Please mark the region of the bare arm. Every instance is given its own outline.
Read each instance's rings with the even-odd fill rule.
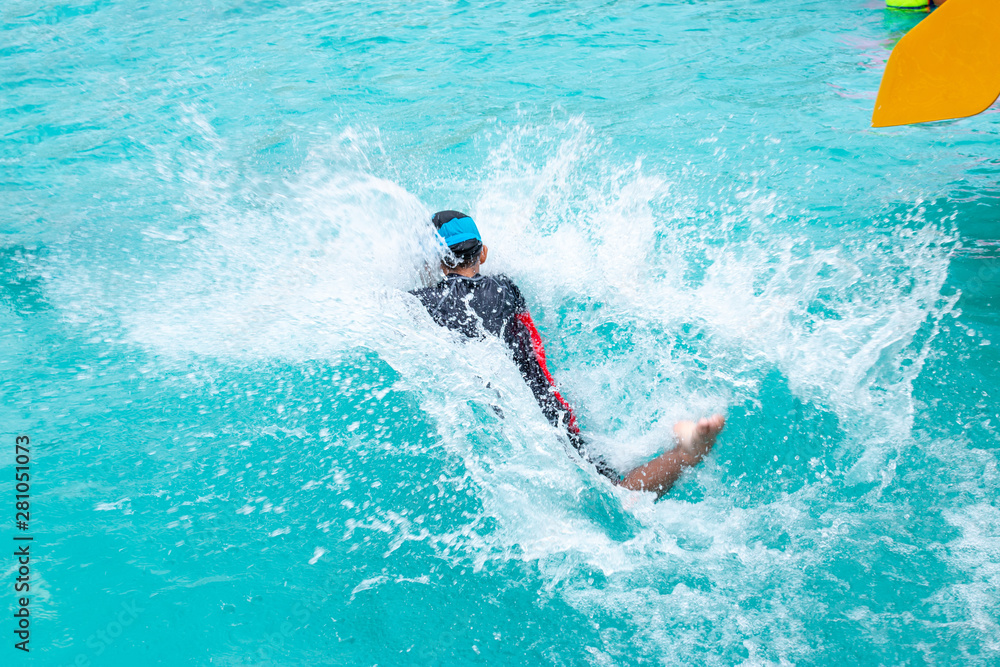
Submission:
[[[658,498],[669,490],[687,467],[695,466],[699,461],[701,457],[694,457],[678,448],[663,454],[649,462],[632,470],[623,479],[619,485],[632,490],[655,492]]]
[[[678,422],[674,429],[679,442],[674,449],[628,472],[619,485],[632,490],[655,492],[658,499],[673,486],[684,470],[699,463],[714,445],[715,438],[726,422],[722,414],[716,414],[709,418],[700,420],[696,423],[688,421]]]

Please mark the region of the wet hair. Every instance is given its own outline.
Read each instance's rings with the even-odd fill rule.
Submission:
[[[462,269],[472,267],[479,258],[483,245],[479,239],[471,239],[448,247],[448,251],[442,259],[442,264],[451,269]],[[438,230],[450,220],[471,217],[462,212],[451,210],[444,210],[434,214],[432,222]]]

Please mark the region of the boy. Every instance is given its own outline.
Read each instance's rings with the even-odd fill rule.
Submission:
[[[499,337],[511,351],[515,363],[547,419],[555,426],[565,429],[571,443],[578,452],[614,483],[630,489],[655,492],[658,498],[668,491],[686,467],[695,465],[708,453],[725,421],[720,413],[697,422],[683,421],[676,424],[677,447],[622,476],[602,458],[590,452],[578,428],[572,409],[558,391],[546,365],[544,346],[520,291],[510,279],[503,275],[483,276],[478,271],[487,258],[488,251],[473,220],[462,212],[447,210],[434,214],[432,221],[448,250],[441,264],[445,278],[435,286],[412,291],[437,323],[471,337],[477,337],[486,333]]]

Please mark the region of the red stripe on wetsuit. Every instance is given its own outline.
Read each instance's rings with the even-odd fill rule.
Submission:
[[[529,313],[525,311],[516,315],[518,321],[526,328],[529,333],[535,358],[549,384],[553,395],[569,416],[567,427],[571,433],[580,433],[576,422],[576,418],[569,404],[555,388],[555,381],[547,368],[546,355],[541,337]]]

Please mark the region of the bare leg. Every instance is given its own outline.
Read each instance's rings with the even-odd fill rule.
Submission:
[[[630,471],[619,484],[627,489],[655,492],[658,499],[670,489],[685,469],[699,463],[712,447],[718,434],[724,426],[725,420],[723,415],[717,414],[707,418],[700,419],[697,423],[690,421],[680,421],[673,427],[678,443],[674,449]]]

